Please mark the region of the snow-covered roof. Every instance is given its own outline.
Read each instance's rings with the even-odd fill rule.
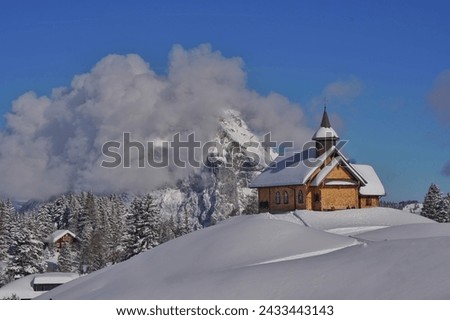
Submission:
[[[385,190],[383,185],[381,181],[372,166],[368,165],[358,164],[351,165],[362,175],[367,182],[365,185],[361,186],[360,191],[360,195],[364,195],[385,196]]]
[[[344,180],[332,180],[334,181],[329,181],[324,184],[328,186],[333,186],[337,185],[342,186],[352,186],[356,184],[354,181]]]
[[[320,167],[329,155],[337,149],[334,146],[316,159],[316,149],[309,149],[301,151],[290,152],[276,158],[274,162],[265,169],[259,176],[254,179],[250,185],[253,188],[275,186],[298,185],[306,183],[316,169]]]
[[[320,185],[329,173],[339,164],[343,165],[357,181],[360,181],[363,185],[367,182],[364,178],[353,166],[339,150],[336,151],[338,155],[320,171],[310,185],[315,186]],[[348,185],[348,183],[342,183],[334,181],[334,184],[330,181],[325,184],[328,185]]]
[[[50,243],[55,243],[65,235],[68,234],[70,235],[74,238],[76,238],[76,235],[72,232],[68,230],[57,230],[50,235],[50,236],[45,239],[45,242]]]
[[[15,295],[22,299],[32,299],[46,292],[47,291],[34,291],[33,284],[62,284],[70,281],[75,279],[79,277],[79,275],[75,273],[49,272],[50,273],[36,274],[31,274],[11,282],[0,288],[0,299],[5,298],[12,297],[10,296]]]
[[[65,283],[74,279],[78,278],[79,275],[74,273],[58,272],[50,272],[48,273],[36,274],[33,280],[33,284],[60,284]]]
[[[339,137],[333,128],[329,127],[330,128],[324,127],[320,127],[315,133],[312,138],[314,140],[328,139],[332,138],[334,139],[338,139]]]
[[[355,164],[351,164],[338,148],[333,146],[326,152],[316,159],[315,155],[317,150],[311,149],[287,154],[280,156],[267,168],[257,177],[253,181],[249,186],[253,188],[278,186],[299,185],[305,184],[313,175],[317,168],[321,167],[326,159],[335,152],[337,155],[332,158],[331,162],[324,166],[311,183],[311,186],[319,186],[330,172],[339,164],[343,165],[351,174],[355,179],[361,183],[360,194],[362,195],[385,196],[385,191],[383,185],[380,180],[375,171],[370,165]],[[325,185],[355,185],[350,181],[339,180],[337,181],[327,181]]]

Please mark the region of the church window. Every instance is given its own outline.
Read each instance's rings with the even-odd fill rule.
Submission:
[[[288,204],[289,202],[289,197],[288,192],[285,191],[284,194],[284,204]]]
[[[276,192],[276,204],[280,204],[281,202],[280,192]]]
[[[304,199],[303,192],[301,189],[298,194],[298,202],[299,204],[303,204],[304,203]]]

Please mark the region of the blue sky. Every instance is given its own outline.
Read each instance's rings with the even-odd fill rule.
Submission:
[[[167,71],[168,54],[175,43],[189,49],[207,42],[226,57],[242,57],[247,75],[247,86],[263,95],[276,92],[301,105],[307,114],[309,125],[314,128],[318,125],[319,107],[317,101],[327,93],[327,86],[333,83],[354,83],[346,94],[327,97],[329,109],[341,137],[350,140],[345,151],[358,162],[373,164],[382,179],[388,192],[386,200],[422,199],[430,183],[435,182],[446,192],[450,192],[450,177],[442,172],[450,160],[450,122],[447,116],[450,103],[433,106],[428,97],[435,87],[438,76],[450,67],[450,5],[445,1],[173,1],[38,1],[12,1],[3,4],[0,14],[0,113],[10,112],[12,100],[33,89],[38,95],[49,95],[52,88],[69,85],[74,75],[89,71],[100,59],[109,54],[137,53],[163,76]]]

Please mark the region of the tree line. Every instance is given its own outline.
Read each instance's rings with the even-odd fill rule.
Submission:
[[[117,195],[97,196],[89,192],[64,195],[51,202],[40,205],[35,209],[24,212],[18,212],[10,201],[0,201],[0,286],[18,278],[31,274],[45,272],[48,268],[48,261],[56,258],[57,271],[68,272],[88,273],[125,260],[167,241],[186,234],[199,227],[190,213],[186,211],[181,215],[167,217],[162,216],[151,195],[136,197],[129,203]],[[72,244],[62,246],[57,255],[55,247],[44,244],[44,240],[57,230],[69,230],[75,234],[77,241]]]
[[[435,183],[431,184],[425,197],[421,214],[423,216],[441,223],[450,222],[450,193],[443,194]]]

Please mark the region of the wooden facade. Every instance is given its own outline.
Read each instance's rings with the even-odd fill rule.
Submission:
[[[56,248],[58,250],[64,246],[64,245],[71,244],[75,242],[78,242],[78,239],[75,234],[68,230],[56,230],[44,240],[45,245]]]
[[[62,237],[55,241],[54,246],[57,248],[62,248],[64,245],[73,243],[75,239],[71,234],[67,233],[62,236]]]
[[[343,209],[360,208],[375,207],[379,205],[379,196],[359,196],[359,185],[358,181],[354,180],[346,170],[341,167],[335,167],[319,186],[299,185],[268,187],[258,188],[258,195],[260,212],[282,212],[296,210],[296,209],[303,210],[329,211]],[[328,185],[326,184],[334,181],[345,182],[349,184],[341,185]]]

